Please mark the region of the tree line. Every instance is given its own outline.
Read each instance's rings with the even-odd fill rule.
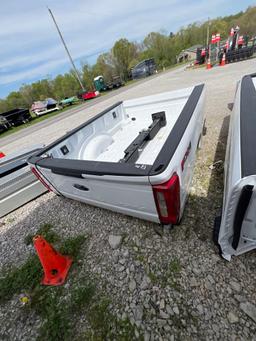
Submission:
[[[182,28],[176,33],[156,32],[152,32],[147,35],[142,42],[131,42],[124,38],[117,40],[109,52],[99,55],[95,64],[90,66],[88,63],[83,63],[79,70],[81,78],[87,90],[93,90],[94,87],[93,82],[94,77],[102,74],[107,83],[113,76],[118,75],[126,82],[130,77],[130,72],[131,68],[141,61],[148,58],[154,58],[158,69],[161,69],[172,65],[176,63],[176,56],[183,50],[191,46],[198,44],[206,45],[208,25],[211,33],[220,33],[222,38],[227,38],[232,27],[239,25],[241,34],[246,34],[253,37],[256,33],[256,6],[248,8],[245,12],[240,12],[234,15],[224,17],[220,17],[206,22],[196,22]],[[0,99],[0,113],[16,107],[30,107],[33,102],[37,100],[42,100],[48,97],[54,98],[58,100],[75,95],[79,92],[80,87],[72,71],[57,76],[53,79],[49,78],[40,80],[31,84],[23,84],[18,91],[13,91],[4,99]]]

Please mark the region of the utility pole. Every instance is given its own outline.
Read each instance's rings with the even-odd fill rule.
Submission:
[[[210,18],[208,17],[207,33],[207,41],[206,44],[208,48],[209,45],[209,32],[210,22]]]
[[[47,7],[50,14],[52,18],[57,30],[61,40],[69,58],[75,74],[78,81],[81,87],[82,91],[86,91],[86,90],[83,85],[81,79],[74,63],[69,51],[61,33],[61,32],[58,26],[54,16],[51,10]]]
[[[208,16],[207,34],[207,43],[206,41],[207,45],[208,57],[208,62],[211,58],[211,54],[209,42],[209,35],[210,23],[210,19]]]

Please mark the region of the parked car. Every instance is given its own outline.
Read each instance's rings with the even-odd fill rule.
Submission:
[[[77,97],[81,100],[87,100],[92,99],[96,97],[100,96],[100,95],[99,91],[86,91],[82,92],[82,91],[78,93]]]
[[[47,98],[46,100],[42,101],[37,101],[33,103],[31,107],[31,111],[37,116],[43,115],[53,111],[60,110],[60,108],[58,105],[57,101],[51,98]]]
[[[256,160],[255,156],[256,136],[256,116],[255,112],[256,104],[256,73],[242,78],[237,87],[230,123],[226,154],[225,167],[225,184],[222,214],[220,224],[215,223],[215,240],[220,246],[222,256],[229,261],[233,255],[239,255],[256,248]]]
[[[196,157],[196,153],[202,134],[203,126],[204,84],[189,88],[150,96],[117,103],[62,137],[28,159],[34,173],[54,192],[63,196],[97,206],[143,219],[163,224],[177,224],[181,219],[193,174]]]
[[[28,109],[20,108],[16,108],[0,114],[0,115],[6,119],[11,126],[17,126],[21,124],[29,122],[32,118]]]
[[[136,79],[146,77],[156,73],[156,66],[155,62],[153,58],[149,59],[144,60],[138,64],[131,70],[133,80],[134,79]]]

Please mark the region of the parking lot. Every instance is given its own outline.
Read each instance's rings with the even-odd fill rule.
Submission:
[[[76,278],[77,283],[87,277],[97,282],[97,290],[109,296],[111,300],[111,311],[120,320],[129,320],[135,338],[149,340],[254,340],[256,332],[256,315],[245,310],[251,304],[256,309],[255,283],[256,277],[256,263],[255,252],[251,252],[233,259],[229,264],[218,256],[218,248],[212,243],[212,233],[215,216],[220,213],[222,203],[223,185],[223,162],[213,166],[216,161],[224,161],[230,111],[226,105],[233,101],[237,82],[243,75],[255,72],[255,58],[245,61],[207,70],[204,68],[187,70],[183,67],[168,71],[118,91],[80,108],[75,108],[71,115],[66,111],[64,116],[58,115],[54,120],[44,121],[42,125],[36,125],[0,140],[0,150],[7,154],[32,144],[43,143],[48,144],[116,102],[129,99],[187,87],[201,83],[206,83],[206,104],[205,111],[207,134],[203,139],[202,148],[199,152],[190,195],[181,224],[170,231],[164,231],[162,236],[156,233],[157,225],[55,196],[50,192],[29,203],[3,218],[0,224],[0,269],[9,269],[15,265],[20,267],[34,251],[33,246],[24,244],[25,237],[36,233],[41,226],[49,224],[61,239],[82,235],[86,235],[87,243],[81,249],[81,258],[78,268],[70,274],[66,290],[72,278]],[[20,294],[31,295],[24,289],[2,305],[0,313],[0,340],[31,340],[36,338],[43,323],[42,316],[34,311],[25,310],[20,301]],[[76,336],[82,335],[89,328],[85,316],[82,312],[76,319]],[[121,236],[121,244],[115,249],[110,248],[109,239],[111,235]]]

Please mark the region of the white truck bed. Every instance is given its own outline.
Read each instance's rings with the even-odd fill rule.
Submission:
[[[239,255],[256,248],[256,160],[255,156],[256,134],[256,74],[244,76],[239,83],[236,92],[234,104],[231,116],[225,163],[225,184],[223,206],[221,221],[218,234],[218,241],[222,255],[225,259],[230,260],[232,255]]]
[[[49,185],[58,194],[98,206],[152,221],[164,223],[176,223],[180,220],[184,207],[194,168],[197,147],[202,134],[203,124],[204,85],[199,85],[194,87],[140,98],[117,103],[53,143],[29,161],[41,179]],[[163,210],[163,202],[161,197],[166,195],[167,205]],[[175,203],[170,203],[171,197],[175,191]]]

